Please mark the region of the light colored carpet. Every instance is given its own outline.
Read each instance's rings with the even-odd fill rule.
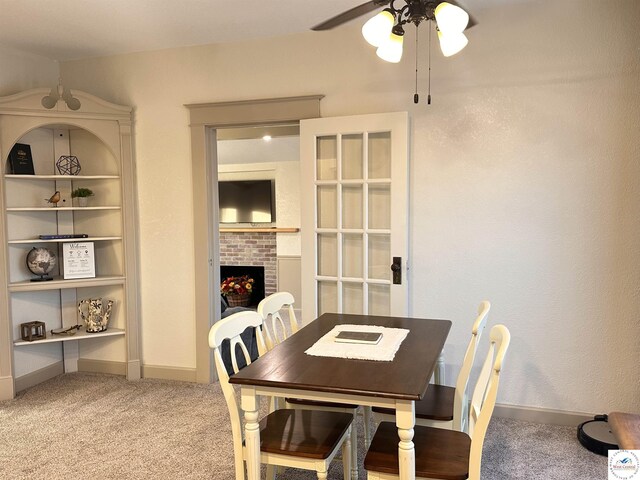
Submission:
[[[20,393],[16,399],[0,403],[0,479],[128,479],[234,479],[231,433],[226,404],[218,386],[151,380],[131,382],[117,376],[78,373],[63,375]],[[575,438],[575,428],[534,424],[494,418],[488,432],[483,455],[483,480],[516,479],[568,479],[593,480],[606,478],[607,458],[593,454],[582,448]],[[313,472],[289,469],[277,478],[283,480],[315,479]],[[329,473],[329,479],[342,479],[341,465],[335,461]],[[361,480],[367,477],[362,467],[363,448],[359,457]],[[359,435],[362,440],[363,428],[359,423]]]

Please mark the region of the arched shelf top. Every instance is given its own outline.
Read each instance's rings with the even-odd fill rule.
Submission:
[[[130,119],[132,107],[115,104],[83,91],[70,89],[72,96],[80,101],[81,105],[79,109],[74,111],[68,108],[64,100],[59,100],[53,108],[47,109],[42,104],[42,98],[51,94],[51,88],[37,88],[28,90],[11,95],[0,97],[0,114],[13,114],[76,118],[110,118],[118,120]]]

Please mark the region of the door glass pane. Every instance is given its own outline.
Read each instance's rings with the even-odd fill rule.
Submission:
[[[389,229],[391,224],[391,196],[390,185],[374,185],[370,184],[368,187],[368,229]],[[404,214],[404,212],[398,212],[398,214]]]
[[[337,234],[318,234],[318,275],[337,277],[337,255],[338,251]]]
[[[363,284],[357,283],[345,282],[343,285],[343,304],[342,313],[357,314],[363,314]]]
[[[317,152],[317,180],[337,180],[337,141],[335,136],[322,136],[316,138]]]
[[[372,315],[390,315],[390,285],[380,285],[368,284],[368,313]]]
[[[363,239],[361,234],[343,234],[343,243],[342,260],[343,266],[342,277],[349,277],[362,278],[363,274]]]
[[[363,187],[359,185],[355,186],[349,186],[343,185],[342,190],[342,228],[349,229],[363,229]]]
[[[363,134],[354,134],[352,135],[342,135],[342,179],[363,179]]]
[[[337,282],[332,282],[322,281],[318,283],[318,315],[328,312],[334,313],[338,313]]]
[[[390,267],[391,263],[390,248],[390,235],[369,235],[368,264],[368,277],[372,279],[378,279],[391,280],[391,272]]]
[[[377,133],[370,133],[368,137],[368,177],[372,179],[391,178],[391,141],[390,132],[381,132]]]
[[[317,218],[318,228],[337,228],[337,187],[324,185],[317,187]]]

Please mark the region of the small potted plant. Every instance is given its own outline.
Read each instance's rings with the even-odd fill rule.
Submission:
[[[78,205],[81,207],[86,207],[87,205],[88,197],[95,195],[92,190],[88,188],[84,188],[80,187],[73,190],[71,194],[72,198],[78,198]]]
[[[221,294],[227,298],[227,302],[230,307],[237,306],[247,306],[249,303],[251,294],[253,287],[254,279],[246,275],[239,277],[228,277],[221,283],[220,290]]]

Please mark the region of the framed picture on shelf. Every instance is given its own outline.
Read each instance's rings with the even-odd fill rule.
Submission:
[[[33,175],[35,174],[30,144],[26,144],[16,143],[11,150],[8,158],[12,174],[24,174]]]
[[[63,245],[63,279],[70,279],[93,278],[96,276],[95,267],[94,242],[65,242]]]

